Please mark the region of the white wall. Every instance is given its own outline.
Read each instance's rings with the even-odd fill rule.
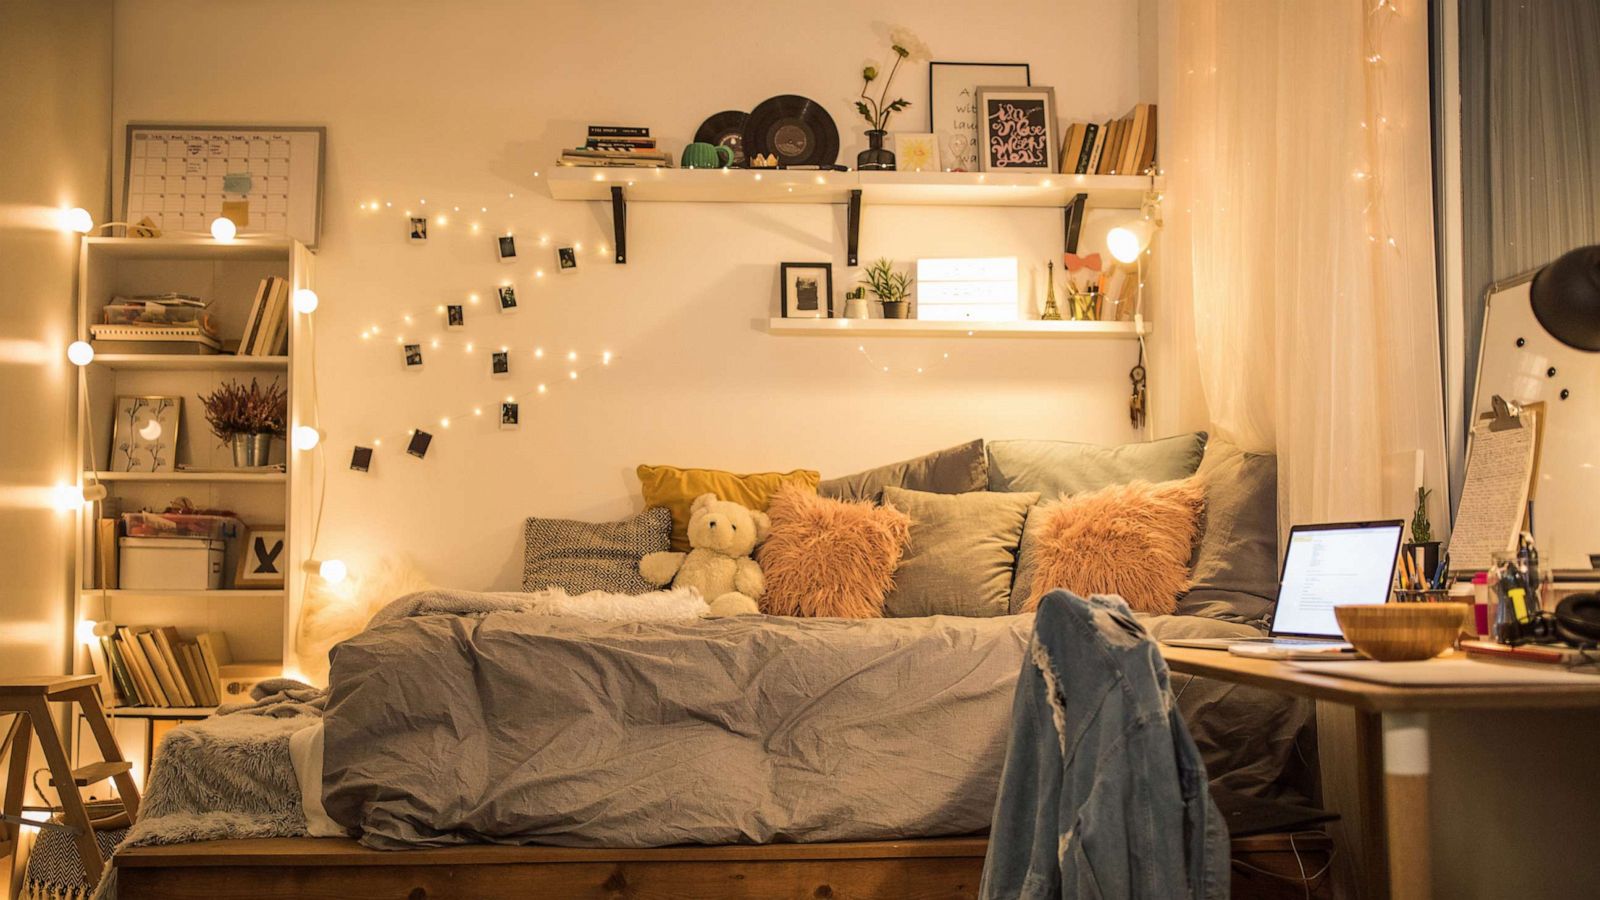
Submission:
[[[618,517],[640,506],[632,468],[641,461],[758,470],[813,467],[834,475],[977,437],[1033,436],[1108,442],[1134,440],[1125,411],[1131,343],[968,339],[864,341],[882,373],[848,339],[771,337],[754,324],[776,313],[779,261],[832,260],[838,292],[856,279],[844,265],[843,208],[631,204],[628,265],[615,267],[598,249],[611,241],[609,208],[550,200],[541,180],[562,146],[581,142],[586,123],[648,124],[667,147],[679,148],[706,115],[794,92],[822,101],[840,127],[847,163],[864,144],[850,108],[863,59],[884,54],[886,22],[911,26],[941,60],[1029,61],[1035,84],[1055,85],[1061,118],[1120,116],[1140,97],[1139,2],[1019,0],[987,4],[819,1],[811,4],[402,2],[207,2],[203,0],[127,0],[117,5],[117,187],[123,127],[129,120],[326,124],[329,138],[325,222],[317,264],[320,403],[328,456],[327,507],[319,556],[342,555],[356,568],[382,554],[410,554],[437,580],[467,587],[514,587],[520,574],[519,525],[524,516]],[[869,209],[862,234],[862,256],[1016,255],[1036,269],[1062,251],[1059,210]],[[435,306],[483,293],[464,334],[415,325],[407,335],[446,340],[421,373],[403,372],[393,337],[404,313],[436,323]],[[525,402],[521,430],[501,433],[488,415],[437,429],[437,420],[543,383],[552,385],[545,399]],[[896,88],[916,104],[891,129],[926,130],[927,67],[903,69]],[[451,218],[425,247],[406,242],[402,212],[422,201]],[[584,245],[581,274],[560,277],[541,238]],[[510,227],[519,236],[524,262],[502,267],[492,259],[492,233]],[[506,318],[488,306],[495,284],[513,277],[524,309]],[[419,425],[437,434],[426,461],[402,455],[405,431]],[[506,344],[515,355],[513,380],[490,379],[485,349]],[[384,437],[371,474],[347,471],[350,447]],[[616,361],[568,383],[561,357],[572,349],[587,367],[605,349]],[[1086,230],[1086,247],[1099,243],[1108,224],[1103,217]],[[385,325],[383,338],[363,343],[358,334],[373,322]],[[371,200],[395,204],[376,213],[359,207]]]
[[[4,148],[0,174],[0,569],[0,677],[66,672],[70,630],[71,515],[54,509],[51,487],[75,482],[70,454],[76,377],[63,352],[73,330],[73,304],[78,236],[59,230],[57,210],[81,205],[103,222],[107,208],[111,98],[111,0],[10,0],[0,6],[0,147]]]

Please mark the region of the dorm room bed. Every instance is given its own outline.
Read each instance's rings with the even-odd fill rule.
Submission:
[[[651,623],[590,621],[512,609],[452,611],[450,602],[413,602],[337,648],[327,696],[296,688],[172,733],[152,776],[142,818],[115,859],[119,897],[385,897],[494,896],[512,885],[526,897],[972,896],[976,889],[1005,743],[1012,691],[1032,626],[1032,616],[850,621],[755,617]],[[1247,794],[1289,794],[1307,707],[1263,692],[1175,676],[1174,689],[1215,779]],[[1144,620],[1157,636],[1252,633],[1246,627],[1185,615]]]

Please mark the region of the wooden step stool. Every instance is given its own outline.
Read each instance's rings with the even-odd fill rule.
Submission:
[[[39,826],[39,823],[21,818],[25,790],[28,780],[32,738],[36,733],[64,810],[64,827],[72,831],[89,885],[98,884],[104,867],[94,835],[94,827],[81,796],[80,787],[108,778],[114,779],[127,821],[100,825],[129,824],[138,816],[139,792],[131,773],[131,764],[123,758],[102,711],[97,691],[100,679],[93,675],[75,676],[35,676],[0,680],[0,715],[15,714],[9,739],[10,753],[3,803],[4,838],[0,840],[0,860],[16,853],[21,825]],[[49,711],[50,700],[78,704],[105,760],[72,770],[64,744]]]

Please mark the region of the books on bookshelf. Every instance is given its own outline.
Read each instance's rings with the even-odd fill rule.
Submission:
[[[585,146],[564,150],[557,164],[568,166],[657,168],[672,166],[671,156],[658,149],[648,127],[590,125]]]
[[[1157,133],[1156,104],[1138,104],[1124,117],[1102,123],[1074,122],[1066,132],[1063,142],[1059,170],[1065,174],[1141,175],[1147,172],[1154,163]]]
[[[97,675],[101,678],[103,699],[107,706],[128,707],[211,707],[221,703],[222,668],[233,662],[225,634],[218,632],[200,633],[191,640],[182,639],[174,626],[116,626],[113,633],[97,636],[89,643],[89,654]]]
[[[288,280],[278,276],[268,276],[258,285],[237,352],[241,356],[281,356],[287,352],[288,336],[288,313],[291,292]]]

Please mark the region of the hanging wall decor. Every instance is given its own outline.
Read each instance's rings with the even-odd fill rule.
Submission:
[[[502,285],[497,289],[497,293],[500,311],[503,313],[512,313],[516,311],[518,306],[515,287],[511,285]]]
[[[512,263],[516,261],[517,255],[514,236],[510,234],[505,234],[497,237],[497,255],[501,263]]]
[[[431,445],[432,434],[417,428],[412,434],[406,452],[411,455],[420,459],[425,457]]]
[[[520,405],[515,402],[502,402],[500,406],[500,429],[505,430],[513,430],[519,427]]]
[[[422,243],[427,241],[428,235],[428,220],[424,217],[411,217],[409,220],[409,238],[412,243]]]
[[[455,304],[446,306],[446,328],[449,330],[462,330],[465,326],[464,305]]]

